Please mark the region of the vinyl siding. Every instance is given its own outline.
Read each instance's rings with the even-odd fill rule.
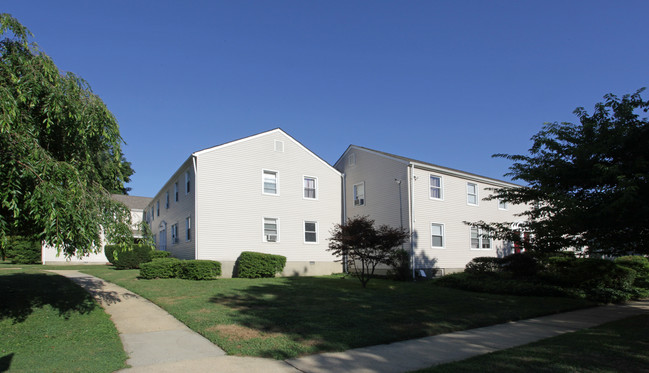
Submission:
[[[331,263],[336,259],[327,251],[329,232],[333,225],[341,221],[341,175],[280,130],[274,130],[207,151],[197,152],[197,228],[199,235],[198,259],[206,259],[224,261],[235,261],[242,251],[254,251],[287,256],[287,262],[305,262],[318,261]],[[279,219],[279,242],[263,242],[263,221],[264,217]],[[278,173],[278,195],[265,195],[262,188],[263,170],[272,170]],[[317,200],[303,198],[303,176],[317,177]],[[318,243],[304,243],[304,221],[318,221]],[[275,151],[275,140],[283,141],[283,152]]]
[[[153,233],[156,237],[156,249],[161,250],[160,230],[161,232],[162,222],[166,222],[166,251],[170,252],[172,256],[181,259],[195,259],[195,243],[196,237],[194,204],[195,188],[196,184],[192,161],[192,156],[186,161],[185,161],[153,199],[151,203],[147,206],[147,219]],[[192,224],[191,241],[186,241],[186,230],[185,219],[191,216]],[[178,243],[172,243],[171,236],[171,227],[174,223],[178,225]],[[190,171],[191,184],[190,193],[185,195],[185,171]],[[179,201],[175,203],[174,194],[174,184],[178,182],[179,194]],[[169,192],[169,209],[165,208],[165,204],[166,192]],[[160,200],[160,216],[156,216],[156,202]],[[152,206],[154,209],[154,217],[149,216]]]
[[[361,149],[350,148],[336,165],[337,169],[345,174],[345,198],[346,214],[348,218],[366,215],[375,220],[376,225],[388,225],[394,227],[402,226],[407,229],[408,225],[408,178],[407,163],[389,158]],[[365,206],[355,206],[353,188],[354,184],[365,182]],[[399,213],[400,204],[399,188],[401,188],[402,210],[402,220]],[[355,165],[349,165],[348,160],[353,155],[356,159]],[[402,181],[400,187],[395,178]]]
[[[524,212],[524,206],[509,205],[508,210],[499,210],[497,200],[485,201],[484,198],[493,193],[489,188],[502,187],[507,184],[500,184],[483,179],[479,179],[449,175],[443,175],[443,200],[430,199],[429,179],[431,174],[441,175],[437,172],[415,167],[414,196],[414,227],[413,232],[417,267],[462,268],[472,259],[479,256],[502,256],[509,253],[502,241],[492,240],[492,249],[471,249],[470,242],[470,227],[463,222],[476,222],[480,220],[487,222],[500,222],[521,220],[513,214]],[[444,224],[444,248],[431,248],[431,223]],[[478,185],[478,206],[467,204],[467,181]]]

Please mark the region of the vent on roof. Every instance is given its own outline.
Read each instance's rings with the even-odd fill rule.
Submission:
[[[277,152],[284,152],[284,142],[279,140],[275,140],[274,143],[274,150]]]

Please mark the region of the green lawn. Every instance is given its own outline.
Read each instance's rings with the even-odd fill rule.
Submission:
[[[523,346],[476,357],[455,363],[446,364],[418,371],[418,373],[471,372],[499,373],[504,372],[591,372],[595,373],[616,372],[649,372],[649,315],[641,315],[601,325],[598,327],[567,334]]]
[[[110,267],[87,266],[76,268],[120,285],[151,300],[225,350],[228,354],[258,356],[283,359],[326,351],[336,351],[415,338],[516,320],[594,305],[584,300],[546,297],[523,297],[474,293],[434,286],[432,282],[407,283],[373,279],[364,290],[357,279],[334,276],[313,278],[301,277],[262,279],[221,279],[213,281],[194,281],[175,279],[137,280],[138,270],[115,270]]]
[[[0,265],[0,371],[23,372],[110,372],[126,367],[125,362],[127,358],[115,327],[101,307],[83,290],[66,278],[36,270],[34,266],[16,266]]]

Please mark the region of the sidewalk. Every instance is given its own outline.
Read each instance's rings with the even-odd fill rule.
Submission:
[[[623,305],[609,305],[458,332],[334,353],[325,353],[282,361],[261,358],[226,356],[222,350],[200,335],[192,331],[163,310],[147,300],[125,289],[92,276],[71,270],[51,271],[69,278],[90,292],[104,307],[119,331],[125,350],[130,357],[126,362],[132,367],[119,372],[241,372],[262,371],[266,373],[373,372],[404,372],[464,359],[474,356],[530,343],[539,340],[643,313],[649,312],[649,300],[634,302]]]

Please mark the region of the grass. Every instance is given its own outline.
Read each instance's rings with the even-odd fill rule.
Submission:
[[[591,306],[591,302],[577,299],[544,297],[526,297],[475,293],[435,286],[430,282],[408,283],[373,279],[364,290],[356,279],[331,276],[314,278],[300,277],[261,279],[221,279],[214,281],[193,281],[177,279],[142,280],[137,278],[139,270],[115,270],[111,267],[85,266],[75,268],[115,283],[143,296],[162,307],[181,321],[225,350],[228,354],[266,357],[283,359],[327,351],[338,351],[461,330]]]
[[[601,325],[597,327],[563,335],[523,346],[476,357],[459,362],[441,365],[416,372],[420,373],[471,372],[522,372],[595,372],[599,373],[624,371],[629,372],[649,372],[649,356],[646,352],[649,348],[649,315],[641,315]]]
[[[86,292],[66,278],[34,269],[34,266],[10,266],[2,264],[0,268],[0,365],[0,371],[25,372],[111,372],[125,367],[126,356],[116,329],[106,313]]]

